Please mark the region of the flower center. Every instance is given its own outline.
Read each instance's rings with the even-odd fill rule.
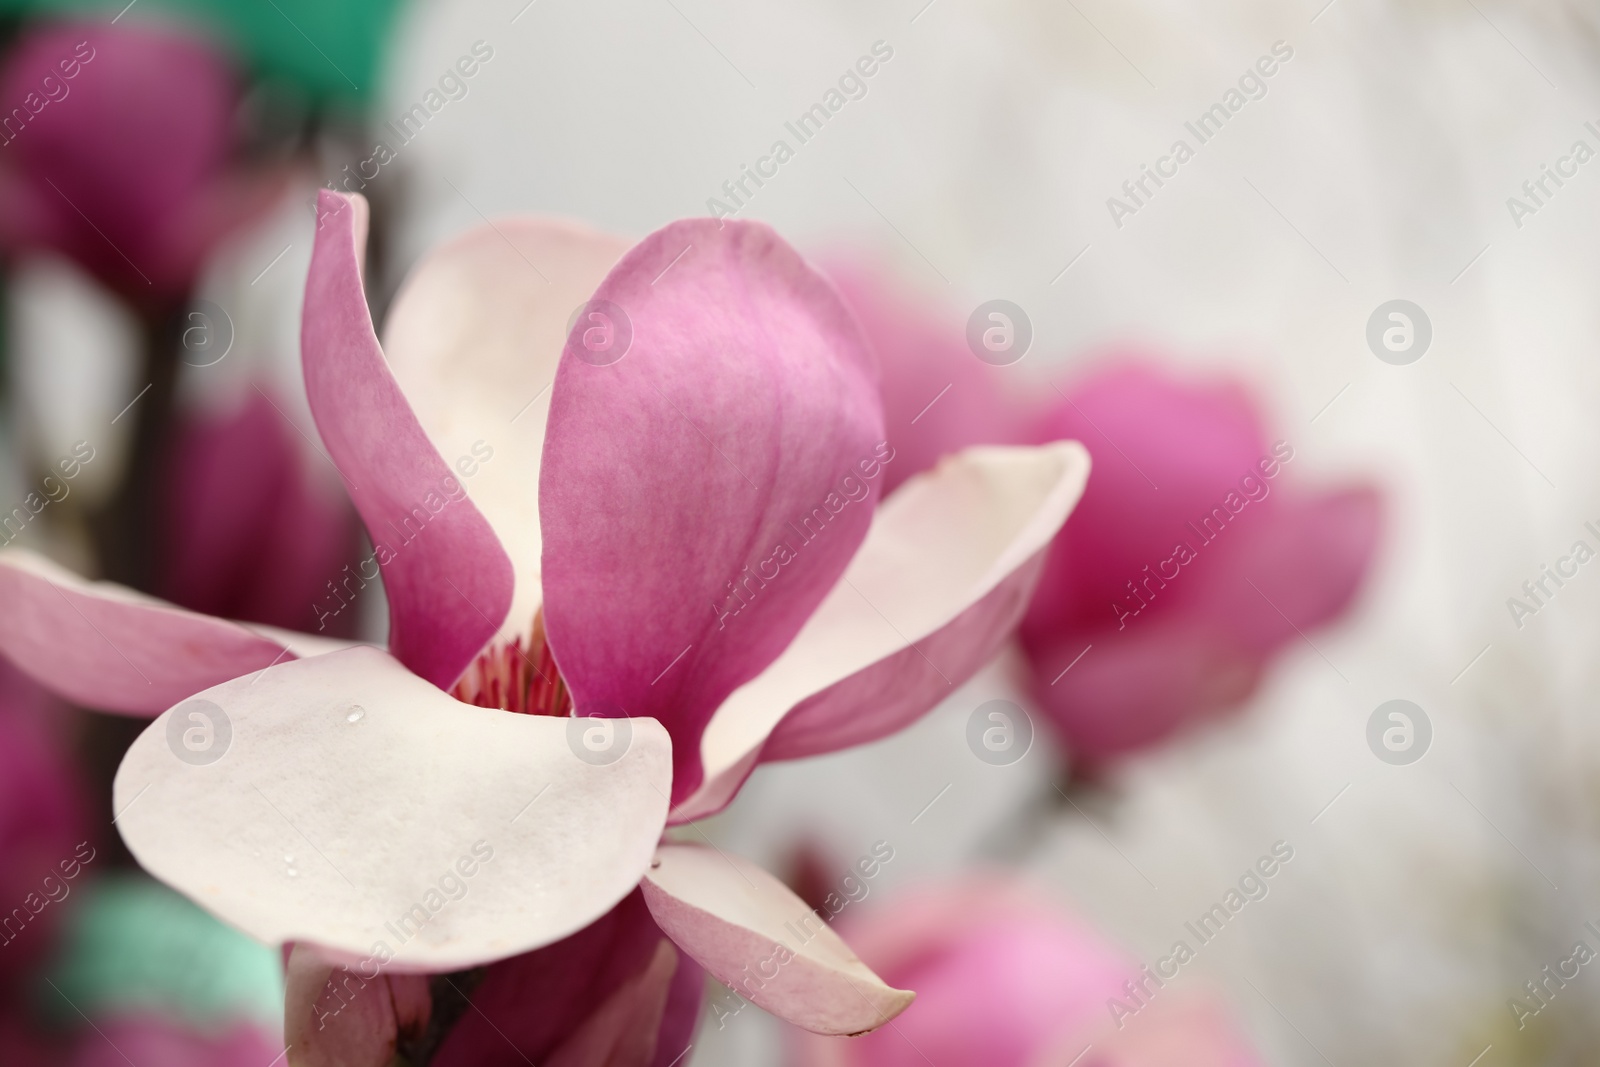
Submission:
[[[480,707],[506,710],[514,713],[566,717],[572,714],[572,700],[549,649],[540,609],[535,615],[527,642],[519,635],[509,642],[496,640],[481,653],[452,689],[450,694],[457,700]]]

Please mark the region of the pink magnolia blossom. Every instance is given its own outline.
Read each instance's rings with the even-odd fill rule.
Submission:
[[[0,68],[0,103],[5,119],[0,134],[0,243],[13,248],[49,249],[69,257],[136,303],[158,306],[186,293],[209,250],[223,235],[268,206],[277,182],[241,176],[230,164],[237,88],[229,68],[215,49],[187,33],[130,20],[116,25],[99,21],[52,23],[25,32]]]
[[[233,411],[200,413],[181,419],[173,431],[163,469],[158,593],[171,602],[198,612],[343,637],[353,633],[357,612],[345,610],[340,585],[357,554],[354,512],[336,487],[326,486],[308,466],[317,460],[301,442],[279,405],[259,386]]]
[[[850,1041],[795,1032],[791,1045],[795,1067],[923,1067],[931,1061],[945,1067],[1257,1067],[1264,1064],[1240,1035],[1219,1002],[1181,975],[1160,985],[1082,922],[1021,885],[998,877],[979,877],[903,893],[884,906],[841,917],[842,930],[863,960],[889,982],[917,988],[919,998],[889,1027]],[[1133,1014],[1111,1011],[1111,1004],[1141,1004]],[[1137,1002],[1128,993],[1142,981],[1143,990]]]
[[[63,871],[78,872],[78,846],[86,840],[84,809],[63,745],[48,720],[54,702],[31,680],[0,660],[0,909],[0,1003],[15,993],[14,988],[55,948],[53,935],[63,914],[64,893],[71,892]]]
[[[1135,358],[1112,356],[1100,370],[1066,389],[1038,423],[1033,440],[1082,439],[1098,461],[1081,504],[1055,543],[1019,636],[1033,668],[1033,692],[1078,758],[1092,765],[1157,742],[1181,727],[1230,709],[1252,694],[1272,656],[1347,610],[1369,568],[1379,540],[1381,499],[1369,485],[1306,492],[1292,484],[1293,442],[1270,440],[1250,395],[1238,384],[1187,382]]]
[[[899,478],[933,466],[943,456],[971,445],[1081,440],[1097,462],[1083,500],[1056,543],[1019,637],[1030,664],[1033,693],[1080,764],[1092,767],[1161,741],[1186,726],[1236,707],[1253,692],[1274,654],[1347,610],[1371,564],[1379,540],[1381,500],[1368,485],[1307,493],[1282,471],[1293,442],[1275,453],[1255,401],[1239,384],[1187,382],[1133,352],[1113,351],[1096,361],[1100,369],[1061,390],[1027,375],[1027,368],[987,366],[968,349],[960,322],[941,320],[937,309],[892,290],[879,273],[845,261],[831,269],[882,361],[886,425],[902,457]],[[1202,521],[1223,507],[1225,533],[1215,537]],[[1176,550],[1187,543],[1194,558]]]
[[[360,279],[366,202],[323,192],[301,338],[308,394],[317,426],[373,541],[391,613],[388,652],[201,616],[107,585],[86,583],[26,552],[0,552],[0,651],[65,695],[90,706],[158,717],[129,749],[114,785],[120,833],[145,868],[263,943],[288,945],[290,1063],[377,1064],[427,1028],[429,976],[489,965],[471,1011],[506,1032],[497,1054],[521,1062],[521,1043],[551,1049],[542,1064],[645,1064],[675,1055],[698,966],[786,1020],[826,1034],[870,1030],[902,1011],[913,995],[885,985],[828,929],[794,949],[784,925],[808,909],[767,872],[705,846],[662,841],[663,828],[720,811],[758,762],[817,754],[882,737],[919,716],[994,654],[1020,616],[1049,544],[1083,489],[1088,458],[1076,443],[968,450],[879,500],[886,442],[870,353],[833,289],[763,225],[679,221],[632,246],[569,224],[526,218],[476,230],[427,256],[399,294],[380,349]],[[588,975],[598,998],[553,998],[563,974]],[[474,1028],[440,1051],[476,1063]]]

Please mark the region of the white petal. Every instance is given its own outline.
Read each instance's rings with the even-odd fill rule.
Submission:
[[[715,978],[774,1015],[816,1033],[842,1035],[867,1032],[893,1019],[911,1003],[915,994],[889,987],[852,953],[828,924],[826,913],[817,914],[770,873],[744,859],[698,845],[663,844],[641,887],[656,924]]]
[[[879,507],[867,537],[843,577],[783,654],[756,678],[732,694],[714,716],[701,740],[706,782],[672,812],[673,823],[701,817],[724,807],[759,758],[792,758],[870,741],[899,729],[937,703],[992,656],[1026,606],[1042,555],[1082,494],[1089,470],[1088,453],[1074,441],[1035,447],[975,447],[948,457],[935,469],[910,479]]]
[[[383,651],[362,647],[289,663],[214,687],[164,713],[133,743],[115,779],[115,806],[122,835],[140,864],[223,919],[266,943],[309,942],[344,963],[395,955],[388,971],[446,971],[507,957],[561,939],[599,917],[630,891],[648,865],[664,819],[671,774],[670,740],[654,719],[628,719],[629,742],[609,765],[568,738],[572,720],[514,714],[462,704],[410,673]]]
[[[509,218],[475,229],[431,251],[413,271],[397,295],[385,326],[382,348],[418,420],[510,554],[518,581],[504,634],[526,633],[539,602],[541,539],[537,505],[540,466],[551,386],[574,312],[585,303],[630,242],[557,219]]]

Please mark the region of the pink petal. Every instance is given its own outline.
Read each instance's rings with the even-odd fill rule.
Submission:
[[[400,1038],[418,1036],[426,1027],[433,1007],[426,976],[415,975],[362,974],[324,960],[312,946],[295,945],[286,966],[285,1031],[288,1067],[390,1067]]]
[[[546,1061],[547,1067],[649,1067],[655,1055],[658,1034],[679,959],[678,951],[668,939],[660,938],[644,970],[631,977],[618,987]]]
[[[284,643],[235,623],[189,612],[111,583],[89,583],[30,551],[12,548],[0,552],[0,600],[8,609],[0,614],[0,652],[42,685],[66,699],[94,709],[151,716],[206,688],[294,657]]]
[[[1068,390],[1038,427],[1035,440],[1081,440],[1095,460],[1095,471],[1073,520],[1056,545],[1029,615],[1029,625],[1056,628],[1113,618],[1109,604],[1130,594],[1126,583],[1142,579],[1141,568],[1171,555],[1174,543],[1189,536],[1187,523],[1199,523],[1272,453],[1252,398],[1233,381],[1190,382],[1137,359],[1114,360]],[[1263,503],[1276,506],[1276,491]]]
[[[945,459],[937,469],[910,480],[881,506],[868,537],[841,580],[782,656],[720,707],[705,733],[701,756],[707,771],[706,784],[673,810],[675,823],[705,816],[725,805],[758,759],[800,758],[878,739],[914,721],[990,660],[1024,612],[1046,550],[1077,502],[1089,472],[1088,454],[1073,442],[1036,447],[977,447]]]
[[[465,494],[454,473],[429,440],[384,361],[372,327],[361,282],[360,259],[365,238],[366,202],[359,196],[347,197],[325,190],[319,194],[318,229],[306,289],[302,329],[304,372],[311,409],[326,447],[341,472],[375,546],[390,607],[390,647],[396,658],[441,689],[450,686],[499,628],[509,609],[514,581],[511,564],[488,522]]]
[[[1090,926],[1027,888],[993,876],[954,881],[898,894],[884,902],[850,906],[840,915],[839,924],[868,964],[890,981],[917,990],[917,1001],[890,1027],[850,1042],[795,1035],[799,1067],[925,1067],[929,1057],[946,1067],[1045,1067],[1039,1053],[1075,1040],[1069,1053],[1050,1067],[1066,1067],[1084,1048],[1107,1013],[1107,998],[1124,994],[1121,983],[1137,975],[1137,966],[1098,936]],[[1093,1061],[1091,1053],[1077,1067]]]
[[[1274,493],[1272,509],[1249,505],[1215,542],[1199,547],[1197,558],[1183,567],[1168,589],[1158,590],[1149,607],[1116,628],[1109,607],[1100,626],[1052,630],[1030,624],[1024,631],[1024,645],[1035,667],[1035,695],[1078,759],[1091,765],[1154,743],[1188,725],[1237,707],[1254,691],[1271,657],[1346,610],[1371,566],[1381,530],[1381,499],[1374,489],[1360,488],[1305,497]],[[1094,648],[1074,664],[1090,643]]]
[[[408,275],[385,322],[383,351],[417,418],[443,456],[453,463],[467,494],[494,529],[515,568],[516,586],[505,637],[525,636],[540,602],[541,535],[538,508],[539,476],[552,385],[572,317],[627,249],[627,241],[560,220],[512,217],[479,227],[430,251]]]
[[[41,690],[8,663],[0,659],[0,858],[0,898],[20,902],[39,890],[44,872],[54,873],[87,839],[86,802],[63,730],[65,716]],[[52,907],[31,915],[25,926],[0,926],[0,989],[20,988],[55,949],[55,932],[66,910]],[[0,919],[15,919],[8,911]]]
[[[629,252],[595,293],[631,321],[631,348],[607,366],[584,361],[582,323],[569,340],[554,386],[540,489],[547,624],[552,649],[581,712],[654,716],[674,735],[674,799],[686,795],[700,783],[699,737],[716,706],[782,651],[840,575],[866,533],[880,481],[883,436],[870,355],[838,295],[768,228],[755,223],[688,220],[660,229]],[[752,598],[748,604],[732,595],[736,579]],[[771,562],[781,546],[792,557],[785,563]]]
[[[240,209],[203,221],[198,215],[216,216],[216,188],[226,181],[237,91],[234,75],[215,48],[194,34],[131,19],[119,25],[83,21],[43,26],[29,32],[12,52],[0,77],[0,94],[20,109],[30,96],[41,109],[19,128],[15,120],[6,134],[6,193],[0,207],[0,237],[10,244],[53,248],[73,258],[115,289],[138,301],[158,302],[183,297],[216,237],[250,213]],[[64,78],[62,64],[70,62],[73,76]]]
[[[515,714],[461,704],[375,648],[360,647],[292,662],[206,690],[155,720],[129,748],[114,782],[119,831],[141,867],[264,944],[307,942],[321,947],[325,958],[391,973],[448,971],[505,958],[566,937],[601,916],[636,886],[664,826],[671,743],[658,722],[632,719],[628,747],[609,764],[583,759],[569,719]]]
[[[687,1054],[693,1043],[708,985],[705,973],[695,960],[680,951],[678,965],[674,974],[656,1044],[656,1054],[649,1067],[677,1067],[690,1063]]]
[[[839,1035],[863,1034],[892,1020],[910,1005],[915,994],[889,987],[856,957],[828,924],[826,913],[816,914],[776,878],[749,862],[703,846],[667,843],[658,848],[656,861],[641,885],[652,915],[663,931],[706,970],[737,993],[778,1017],[815,1033]]]
[[[1094,1051],[1079,1067],[1265,1067],[1266,1061],[1247,1040],[1224,1000],[1208,990],[1179,987],[1165,988],[1119,1029],[1108,1021],[1097,1031],[1062,1039],[1055,1050],[1034,1060],[1028,1067],[1058,1067],[1069,1062],[1092,1038]]]
[[[260,387],[251,390],[237,411],[191,417],[179,424],[169,448],[163,488],[160,595],[184,607],[212,615],[346,636],[354,632],[355,612],[341,610],[344,602],[328,589],[346,578],[340,569],[356,560],[357,534],[354,514],[340,490],[306,465],[315,461],[277,406]]]
[[[640,893],[635,891],[600,919],[558,943],[490,965],[480,985],[471,993],[472,1009],[461,1016],[432,1061],[435,1067],[516,1067],[529,1061],[543,1065],[553,1055],[605,1054],[621,1049],[644,1054],[639,1064],[649,1064],[649,1048],[663,1067],[684,1052],[699,1011],[704,982],[700,969],[677,953],[651,917]],[[659,953],[663,945],[671,955],[664,960]]]
[[[1096,636],[1092,649],[1080,633],[1051,639],[1035,638],[1026,646],[1033,665],[1034,697],[1063,738],[1073,758],[1087,766],[1151,745],[1184,727],[1239,705],[1258,685],[1263,659],[1201,616],[1183,615],[1165,619],[1134,620],[1124,632]]]
[[[1360,486],[1341,490],[1295,495],[1286,492],[1276,508],[1260,521],[1241,526],[1241,542],[1229,547],[1228,564],[1199,574],[1198,597],[1207,615],[1234,634],[1246,646],[1266,654],[1341,615],[1349,607],[1371,566],[1382,535],[1382,497],[1374,487]]]
[[[1027,440],[1026,420],[1017,417],[1021,405],[1006,394],[1017,378],[1015,369],[992,366],[980,361],[967,346],[963,323],[950,319],[933,300],[919,300],[889,284],[886,270],[849,262],[829,263],[823,271],[837,283],[879,359],[886,431],[896,450],[897,460],[885,472],[885,493],[891,492],[911,475],[934,467],[941,457],[975,444],[1022,444]]]

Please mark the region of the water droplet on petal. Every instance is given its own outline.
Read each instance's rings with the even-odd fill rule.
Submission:
[[[348,723],[356,723],[363,719],[366,713],[363,707],[357,706],[353,706],[346,718]]]

